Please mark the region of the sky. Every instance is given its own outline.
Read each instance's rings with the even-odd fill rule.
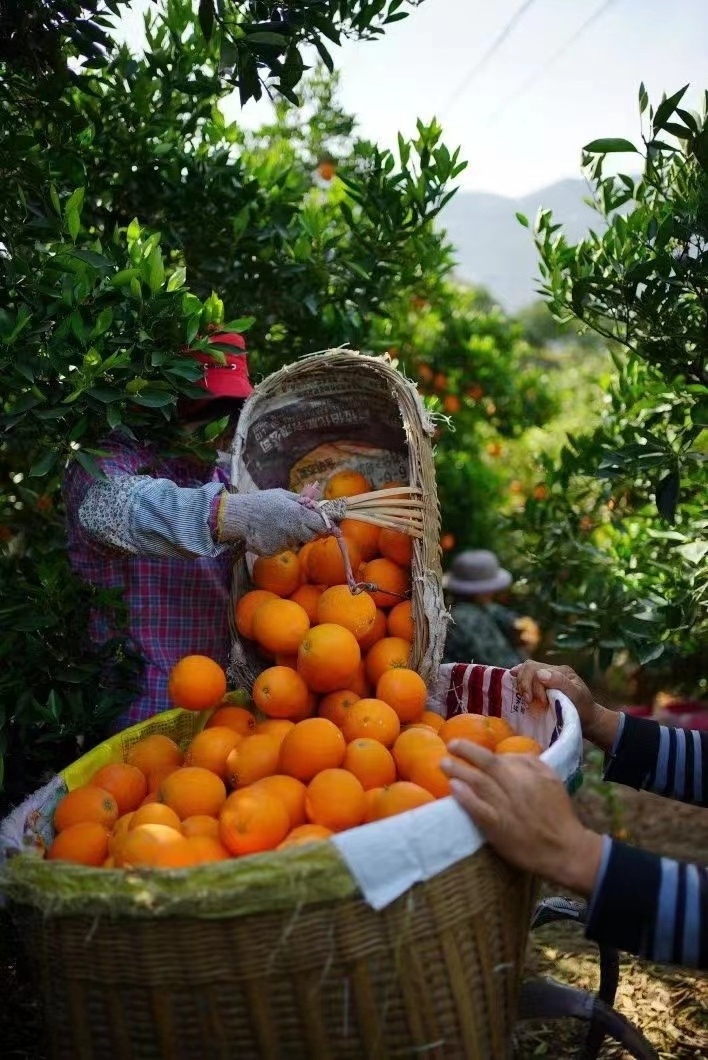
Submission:
[[[439,119],[449,148],[459,147],[469,167],[458,179],[459,187],[519,198],[564,178],[580,177],[581,148],[601,135],[638,139],[640,128],[637,104],[638,87],[643,80],[653,104],[689,82],[686,105],[698,109],[708,86],[708,0],[495,0],[426,0],[406,19],[393,25],[375,42],[347,42],[332,52],[341,80],[341,102],[357,118],[359,134],[383,147],[394,147],[398,131],[413,137],[417,118]],[[242,113],[235,99],[226,114],[253,128],[267,117],[267,104],[249,102]],[[120,34],[132,42],[140,42],[139,13],[148,0],[137,0]]]

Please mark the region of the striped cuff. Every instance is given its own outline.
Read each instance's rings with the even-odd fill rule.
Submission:
[[[659,744],[659,726],[656,722],[626,714],[622,714],[617,734],[611,750],[606,757],[605,780],[621,783],[639,789],[645,787],[656,766]]]

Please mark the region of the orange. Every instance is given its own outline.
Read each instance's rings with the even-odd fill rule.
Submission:
[[[412,558],[413,540],[410,535],[397,530],[382,527],[379,538],[379,551],[382,556],[393,561],[403,568],[410,566]]]
[[[112,763],[99,768],[93,775],[89,781],[90,785],[99,787],[113,795],[118,806],[119,816],[136,809],[148,793],[148,782],[142,771],[135,766],[124,763]]]
[[[388,747],[392,747],[400,733],[400,721],[394,709],[378,698],[361,698],[349,710],[343,726],[343,732],[347,742],[364,737],[369,737],[377,740]]]
[[[387,629],[388,635],[401,638],[408,641],[412,642],[414,638],[414,627],[412,611],[412,605],[410,600],[404,600],[392,607],[388,614],[387,623]]]
[[[505,718],[493,716],[488,716],[488,727],[493,737],[496,741],[495,748],[498,743],[507,738],[515,735],[513,728]]]
[[[227,760],[227,780],[233,788],[243,788],[277,771],[281,743],[274,736],[267,734],[256,734],[244,738],[241,742],[230,754]]]
[[[154,734],[141,739],[131,747],[126,756],[126,762],[138,768],[147,776],[157,771],[172,769],[179,767],[183,760],[182,752],[176,743],[168,736],[161,734]]]
[[[109,833],[103,825],[93,821],[84,821],[69,826],[56,835],[45,856],[51,860],[61,860],[74,862],[88,866],[101,867],[109,854]]]
[[[446,745],[433,731],[420,727],[413,727],[401,733],[395,742],[392,751],[399,777],[405,780],[409,779],[415,759],[419,756],[441,756],[445,753]]]
[[[309,701],[309,689],[303,678],[297,670],[287,666],[277,665],[263,670],[255,680],[252,693],[254,703],[265,714],[273,718],[293,719],[306,716]]]
[[[257,643],[267,651],[275,653],[294,653],[310,627],[310,620],[305,609],[293,600],[276,598],[262,604],[255,613],[252,626],[253,636]]]
[[[218,838],[210,835],[194,835],[187,837],[191,853],[194,859],[194,864],[201,864],[229,859],[231,855]]]
[[[187,748],[185,755],[185,766],[199,766],[211,771],[225,781],[227,774],[226,762],[231,751],[245,738],[227,726],[216,726],[211,728],[206,728],[194,736]]]
[[[317,620],[317,606],[319,599],[326,587],[322,585],[318,585],[307,582],[299,586],[289,598],[292,601],[300,605],[305,611],[311,624],[315,624]],[[301,557],[301,566],[305,563]],[[302,549],[298,555],[302,557]]]
[[[356,670],[347,678],[347,683],[350,691],[354,692],[360,698],[371,696],[373,690],[367,678],[366,673],[365,662],[362,657]]]
[[[291,776],[278,774],[264,777],[253,784],[251,790],[265,791],[275,796],[287,809],[290,823],[290,830],[306,822],[305,802],[306,786],[299,780]]]
[[[267,718],[257,724],[255,732],[257,734],[274,736],[280,746],[285,736],[294,726],[295,722],[289,719],[275,719]]]
[[[324,160],[325,161],[320,161],[317,167],[317,171],[321,179],[326,182],[330,182],[336,174],[336,166],[332,162]]]
[[[355,739],[347,745],[345,756],[342,764],[342,768],[352,773],[360,782],[365,791],[393,783],[397,778],[395,762],[391,753],[382,743],[369,737]]]
[[[380,699],[389,704],[396,712],[402,723],[413,722],[420,719],[424,710],[427,697],[427,688],[424,681],[416,671],[402,667],[385,670],[376,684],[376,698]]]
[[[375,687],[385,671],[395,667],[409,668],[408,664],[411,648],[411,644],[401,638],[393,637],[384,637],[372,646],[367,653],[365,661],[366,665],[367,678]]]
[[[375,820],[376,809],[379,797],[385,787],[381,786],[365,790],[365,810],[364,823],[369,823]]]
[[[357,575],[360,581],[373,584],[378,588],[371,592],[377,607],[388,609],[399,603],[406,595],[410,587],[410,572],[386,557],[377,557],[364,564],[359,570]]]
[[[542,752],[542,747],[536,740],[528,736],[514,735],[501,740],[496,745],[495,750],[497,754],[511,754],[515,753],[522,754],[524,753],[539,756]]]
[[[289,830],[289,815],[286,806],[271,793],[251,788],[235,792],[230,795],[219,816],[220,841],[230,854],[237,856],[273,849],[284,839]]]
[[[300,578],[301,584],[310,584],[312,581],[309,576],[308,565],[308,558],[314,539],[307,542],[300,547],[297,553],[300,567]]]
[[[317,623],[334,623],[350,630],[359,641],[369,633],[376,621],[377,609],[371,596],[367,592],[353,593],[346,584],[329,586],[322,594],[317,605]]]
[[[220,703],[226,692],[227,685],[225,672],[219,664],[209,657],[197,654],[182,657],[171,669],[168,684],[168,695],[174,706],[189,710],[204,710],[213,708]]]
[[[435,801],[433,795],[420,786],[408,781],[397,781],[390,785],[381,789],[370,808],[372,815],[372,820],[379,820],[414,809],[431,802]]]
[[[296,669],[297,665],[297,652],[292,653],[275,653],[273,660],[274,665],[282,666],[286,666],[292,669]]]
[[[182,834],[189,839],[198,836],[206,836],[214,839],[218,839],[219,833],[219,826],[217,817],[202,814],[190,816],[181,822],[181,826]]]
[[[173,809],[182,820],[190,816],[203,814],[213,816],[217,815],[226,798],[226,789],[222,779],[204,768],[195,766],[185,766],[173,772],[163,780],[158,793],[158,799]]]
[[[328,478],[323,491],[323,498],[328,499],[335,499],[339,497],[356,495],[371,491],[371,483],[364,475],[353,469],[344,469],[335,473]]]
[[[148,793],[142,801],[141,805],[157,791],[163,779],[180,766],[169,767],[155,770],[149,773],[147,777],[148,787]]]
[[[195,859],[188,841],[182,834],[169,826],[158,824],[145,824],[130,831],[118,847],[114,856],[117,867],[181,868],[195,864]]]
[[[301,825],[291,830],[277,848],[279,850],[284,849],[291,846],[302,845],[323,840],[328,838],[333,834],[331,830],[323,826],[311,824]]]
[[[301,643],[298,652],[298,670],[311,690],[317,692],[327,692],[347,687],[346,679],[357,669],[361,656],[359,644],[351,631],[333,623],[324,623],[315,626],[310,629]]]
[[[120,815],[117,803],[113,795],[107,791],[94,785],[85,785],[74,789],[62,797],[55,810],[53,820],[55,830],[59,832],[73,825],[89,821],[100,824],[107,830],[111,829]]]
[[[339,767],[344,759],[346,744],[344,736],[334,723],[325,718],[314,717],[301,721],[287,734],[280,747],[279,771],[307,783],[322,769]]]
[[[291,550],[286,550],[271,556],[260,556],[255,560],[252,575],[255,587],[273,592],[278,596],[285,597],[290,596],[300,584],[301,580],[300,562],[296,553]]]
[[[182,831],[182,824],[176,812],[164,803],[156,802],[139,807],[133,814],[127,830],[129,831],[144,824],[159,824],[174,828],[178,831]]]
[[[347,689],[343,689],[326,694],[320,699],[318,707],[318,716],[328,719],[340,728],[342,728],[344,721],[351,706],[361,697],[354,691]]]
[[[380,608],[377,608],[374,622],[371,628],[367,634],[359,639],[360,648],[363,653],[367,653],[374,644],[387,636],[387,619],[386,612]]]
[[[365,562],[377,556],[380,528],[373,524],[352,518],[345,518],[340,525],[341,530],[348,541],[353,541],[358,547],[361,560]]]
[[[235,621],[238,632],[247,639],[253,639],[253,620],[257,609],[267,601],[279,598],[277,593],[264,589],[256,589],[247,592],[237,601],[235,609]]]
[[[418,723],[426,725],[438,732],[446,720],[442,715],[430,710],[425,710],[421,716]]]
[[[256,729],[256,718],[250,710],[240,706],[222,705],[216,709],[206,722],[204,729],[215,727],[225,726],[242,736],[251,735]]]
[[[337,538],[330,533],[314,540],[307,557],[307,571],[309,579],[313,582],[329,586],[346,583],[346,572],[342,549]],[[343,546],[347,551],[352,572],[356,572],[361,563],[361,557],[358,546],[352,539],[343,538]]]
[[[440,767],[440,760],[447,755],[447,749],[437,753],[422,754],[414,757],[409,774],[410,781],[428,791],[436,798],[440,798],[450,794],[450,787],[449,778],[445,775]]]
[[[305,805],[307,817],[311,823],[318,824],[337,832],[355,827],[363,822],[366,808],[363,786],[355,775],[345,769],[335,768],[321,770],[311,781],[306,788]]]
[[[454,739],[466,739],[493,750],[497,742],[493,731],[489,725],[489,720],[485,715],[470,713],[463,713],[446,720],[439,731],[440,738],[447,744]]]

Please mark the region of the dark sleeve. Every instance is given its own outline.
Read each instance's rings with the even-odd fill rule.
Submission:
[[[663,857],[605,838],[602,864],[589,906],[585,935],[590,939],[659,963],[674,964],[708,970],[708,868]]]
[[[653,720],[624,714],[617,740],[609,754],[604,779],[697,805],[708,806],[708,733],[693,730],[661,725]]]

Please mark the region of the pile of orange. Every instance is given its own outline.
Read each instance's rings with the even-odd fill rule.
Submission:
[[[261,716],[228,701],[224,671],[210,659],[196,655],[180,659],[170,675],[170,695],[175,705],[194,711],[216,708],[183,752],[167,735],[151,735],[134,744],[124,763],[104,766],[83,786],[64,796],[54,815],[56,837],[46,856],[94,866],[176,868],[304,843],[415,808],[449,793],[449,782],[439,766],[451,739],[467,738],[498,752],[541,752],[536,742],[516,735],[503,719],[467,714],[446,721],[426,709],[426,683],[408,664],[413,636],[411,605],[406,596],[410,583],[411,540],[404,535],[347,518],[342,525],[349,557],[358,579],[377,587],[354,595],[346,584],[341,551],[333,535],[316,539],[299,550],[256,560],[253,589],[238,601],[235,618],[241,636],[254,642],[269,663],[255,681],[251,697]],[[358,472],[347,471],[331,477],[324,493],[333,497],[369,490],[370,485]]]

